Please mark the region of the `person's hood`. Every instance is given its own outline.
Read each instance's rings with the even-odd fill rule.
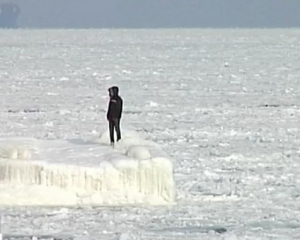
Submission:
[[[118,96],[119,92],[119,88],[117,86],[113,86],[112,88],[111,86],[112,93],[113,91],[114,96]]]

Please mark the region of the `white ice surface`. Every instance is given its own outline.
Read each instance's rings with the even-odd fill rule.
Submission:
[[[174,30],[26,30],[0,31],[0,135],[54,139],[83,139],[97,137],[107,126],[105,115],[108,101],[107,87],[118,84],[124,103],[124,114],[121,124],[143,133],[173,157],[177,190],[176,207],[132,207],[63,209],[8,207],[0,209],[4,216],[2,227],[4,232],[17,233],[42,233],[61,232],[73,234],[79,239],[115,240],[125,236],[130,239],[173,240],[213,240],[218,239],[267,240],[272,239],[281,240],[300,239],[299,229],[300,203],[300,170],[299,89],[300,33],[298,29],[249,30],[245,29],[235,30]],[[219,235],[207,230],[212,226],[224,226],[229,232]]]
[[[63,206],[76,206],[131,205],[136,204],[157,205],[174,204],[175,188],[172,163],[163,151],[157,148],[151,153],[145,145],[143,147],[132,145],[132,141],[126,142],[126,130],[123,139],[118,144],[129,148],[129,151],[123,152],[105,145],[103,138],[108,132],[101,134],[100,139],[104,144],[99,144],[98,139],[86,140],[49,140],[6,138],[0,139],[0,150],[22,153],[26,150],[31,159],[24,158],[23,154],[17,158],[11,158],[11,154],[7,154],[7,158],[0,158],[0,187],[7,190],[0,191],[0,205],[12,206],[16,205]],[[141,144],[148,141],[141,138],[136,134],[135,140]],[[145,151],[150,154],[145,157]]]

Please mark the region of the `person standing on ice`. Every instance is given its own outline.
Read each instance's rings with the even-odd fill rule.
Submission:
[[[118,142],[121,138],[120,122],[122,115],[123,105],[123,101],[121,97],[119,95],[119,88],[116,86],[114,86],[108,89],[110,98],[107,114],[107,119],[109,123],[110,142],[113,147],[114,143],[114,130],[116,131],[117,135],[117,140]]]

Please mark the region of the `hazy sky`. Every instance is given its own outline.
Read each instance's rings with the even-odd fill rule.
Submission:
[[[113,27],[118,28],[151,28],[190,27],[300,27],[300,0],[12,0],[10,1],[18,3],[22,11],[19,20],[19,26],[24,27],[51,28],[109,28]],[[0,0],[0,2],[5,2],[5,0]]]

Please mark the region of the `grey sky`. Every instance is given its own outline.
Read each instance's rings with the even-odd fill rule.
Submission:
[[[11,0],[18,3],[22,11],[19,20],[19,26],[24,27],[49,28],[148,28],[193,27],[300,27],[300,0]],[[6,0],[0,0],[1,3]]]

